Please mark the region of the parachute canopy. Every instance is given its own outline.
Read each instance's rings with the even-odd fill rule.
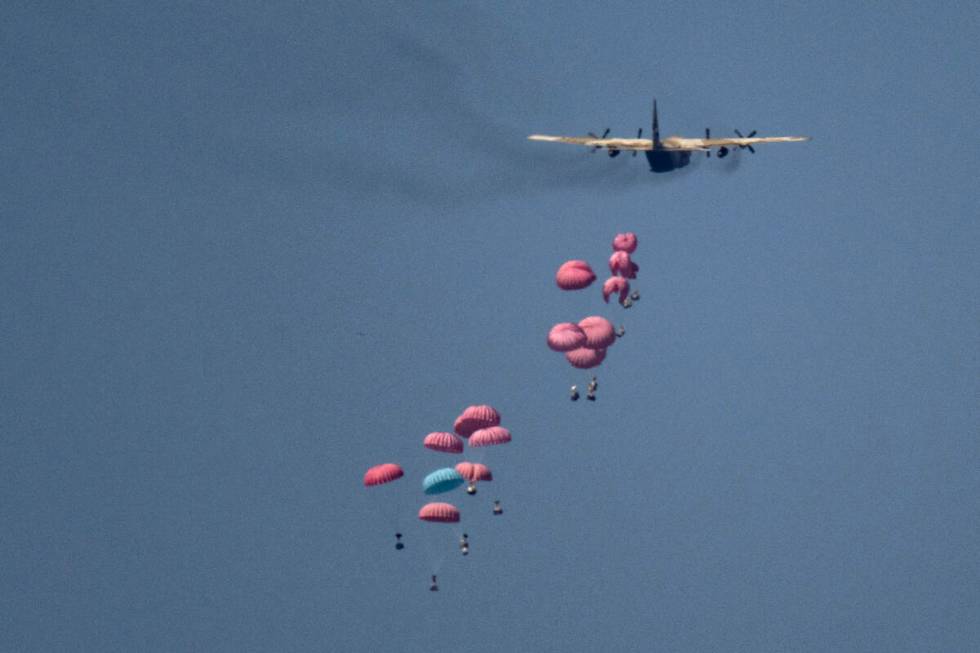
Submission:
[[[500,422],[500,415],[492,406],[486,405],[473,405],[466,408],[455,421],[454,426],[454,431],[462,437],[468,437],[475,431],[479,429],[498,425]]]
[[[390,482],[402,477],[405,473],[400,465],[392,463],[386,463],[369,468],[364,476],[364,486],[374,486]]]
[[[583,347],[578,349],[572,350],[565,353],[565,357],[573,367],[584,369],[595,367],[602,363],[606,355],[606,349],[592,349]]]
[[[430,495],[444,493],[452,490],[458,487],[464,483],[463,477],[454,468],[442,468],[431,473],[426,476],[423,481],[423,485],[424,493]]]
[[[568,322],[555,324],[549,332],[547,340],[548,345],[552,350],[561,352],[566,351],[584,346],[586,339],[586,335],[578,325]]]
[[[456,507],[448,503],[443,503],[435,502],[424,505],[419,512],[419,519],[432,522],[439,522],[454,523],[460,521],[460,512]]]
[[[638,271],[638,267],[631,259],[629,254],[624,251],[616,251],[611,256],[609,260],[609,268],[612,274],[621,276],[632,279],[635,279]]]
[[[634,252],[637,246],[637,238],[635,234],[631,232],[625,232],[627,233],[617,234],[612,243],[613,250],[629,253]]]
[[[493,479],[491,471],[486,465],[464,461],[457,464],[455,468],[465,480],[469,482],[486,481],[490,481]]]
[[[602,291],[604,301],[608,303],[610,295],[618,292],[620,304],[624,301],[628,295],[630,288],[629,282],[624,277],[609,277],[604,283]]]
[[[556,273],[556,283],[561,289],[568,290],[576,290],[586,288],[596,279],[596,276],[587,262],[580,260],[571,260],[562,264]]]
[[[425,447],[437,451],[449,453],[462,453],[463,449],[463,442],[461,438],[454,433],[442,432],[432,432],[425,437],[423,443]]]
[[[470,446],[475,447],[489,446],[503,444],[511,441],[511,435],[508,429],[500,426],[493,426],[475,431],[470,438],[469,442]]]
[[[592,316],[584,318],[577,324],[585,332],[586,338],[585,347],[592,349],[603,349],[613,344],[616,340],[614,328],[611,322],[605,318],[600,316]]]

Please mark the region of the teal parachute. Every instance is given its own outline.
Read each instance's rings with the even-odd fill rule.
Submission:
[[[423,483],[424,493],[428,495],[444,493],[452,490],[458,487],[464,483],[464,479],[460,473],[452,468],[444,468],[435,471],[429,474],[424,478]]]

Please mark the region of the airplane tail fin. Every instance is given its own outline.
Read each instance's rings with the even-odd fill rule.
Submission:
[[[658,150],[660,146],[659,127],[656,98],[654,98],[653,105],[652,133],[653,143],[653,148]]]

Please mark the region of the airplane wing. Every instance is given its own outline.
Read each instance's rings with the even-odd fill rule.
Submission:
[[[648,139],[601,138],[585,137],[553,136],[535,134],[528,137],[529,140],[549,142],[557,142],[581,145],[589,147],[602,148],[610,150],[652,150],[652,141]]]
[[[746,146],[761,143],[796,142],[808,141],[811,137],[785,136],[782,137],[725,138],[685,139],[682,140],[697,141],[701,148],[705,148],[725,146]]]

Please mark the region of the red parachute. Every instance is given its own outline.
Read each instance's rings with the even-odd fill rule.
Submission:
[[[390,482],[402,477],[405,473],[400,465],[392,463],[386,463],[369,468],[364,476],[364,486],[374,486]]]
[[[577,325],[569,322],[555,324],[549,332],[547,340],[548,345],[552,350],[562,352],[584,346],[586,340],[586,336],[583,330]]]
[[[498,445],[506,443],[511,441],[511,435],[508,429],[500,426],[491,426],[491,427],[480,429],[474,432],[469,440],[469,446],[476,447]]]
[[[620,304],[625,301],[630,289],[630,284],[624,277],[610,277],[604,282],[602,292],[604,300],[607,304],[611,295],[618,292]]]
[[[486,481],[492,481],[493,477],[491,471],[487,466],[480,463],[474,463],[465,461],[457,464],[455,468],[460,475],[469,482]]]
[[[638,267],[631,259],[629,254],[624,251],[616,251],[611,256],[609,260],[609,268],[612,274],[621,276],[632,279],[636,278]]]
[[[606,355],[606,349],[592,349],[583,347],[578,349],[572,350],[565,353],[565,357],[572,366],[581,369],[588,369],[600,365],[603,361]]]
[[[614,327],[611,322],[605,318],[600,316],[592,316],[584,318],[577,325],[585,332],[586,338],[585,348],[593,349],[603,349],[612,345],[616,339]]]
[[[635,234],[631,232],[625,232],[627,233],[617,234],[612,243],[613,250],[629,253],[634,252],[637,246],[637,238]]]
[[[463,437],[468,437],[476,430],[492,426],[500,425],[500,415],[492,406],[486,405],[474,405],[466,408],[454,422],[454,431],[459,435]]]
[[[588,287],[596,278],[596,276],[587,262],[580,260],[571,260],[562,264],[559,268],[556,274],[556,283],[561,289],[568,290],[576,290]]]
[[[426,521],[435,522],[455,523],[460,521],[460,511],[452,504],[436,502],[424,505],[419,512],[419,519]]]
[[[425,437],[423,443],[425,447],[433,450],[448,453],[462,453],[463,449],[463,442],[461,438],[454,433],[442,432],[432,432]]]

